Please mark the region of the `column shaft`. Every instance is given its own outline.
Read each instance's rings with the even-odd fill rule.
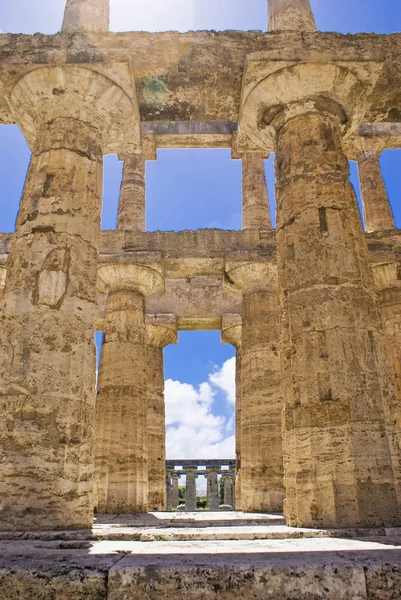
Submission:
[[[166,472],[166,510],[171,512],[172,508],[172,469],[167,469]]]
[[[224,505],[228,505],[234,507],[233,480],[233,476],[231,475],[224,475]]]
[[[272,225],[271,223],[270,208],[264,166],[263,155],[256,153],[245,153],[242,159],[242,209],[243,213],[242,220],[242,229],[257,229],[266,228],[271,229]]]
[[[358,164],[360,185],[364,217],[365,229],[370,232],[393,229],[395,228],[395,223],[386,188],[382,175],[380,164],[377,155],[373,152],[366,152],[358,155]]]
[[[104,335],[99,376],[97,406],[97,434],[96,463],[99,503],[98,512],[117,513],[147,512],[148,507],[148,470],[147,425],[146,382],[145,374],[146,360],[144,308],[144,296],[138,292],[129,290],[110,293],[107,301]]]
[[[254,290],[243,293],[241,372],[242,417],[241,438],[241,510],[248,512],[276,512],[282,510],[284,496],[281,415],[283,408],[283,396],[281,383],[278,342],[279,332],[277,290]]]
[[[175,509],[179,506],[179,482],[180,476],[175,474],[173,474],[172,479],[172,489],[171,496],[172,508]]]
[[[277,155],[278,258],[282,324],[282,356],[286,403],[284,423],[285,438],[286,508],[287,524],[301,526],[375,526],[400,522],[391,456],[384,417],[381,374],[387,371],[380,343],[380,329],[365,238],[362,229],[356,201],[349,179],[348,162],[343,153],[337,119],[326,114],[308,113],[289,120],[278,132]]]
[[[209,511],[218,511],[220,504],[219,492],[218,477],[218,470],[214,469],[208,469],[208,472],[206,476],[207,480],[207,507]]]
[[[164,376],[164,366],[163,347],[153,344],[147,344],[147,356],[148,360],[147,364],[148,408],[147,435],[148,433],[148,467],[149,489],[149,510],[163,510],[166,503],[165,490],[165,478],[166,444],[165,421]]]
[[[92,521],[92,437],[95,389],[95,349],[93,340],[97,308],[96,290],[102,183],[102,154],[95,131],[83,122],[68,118],[56,118],[51,123],[42,126],[29,168],[9,257],[4,299],[3,323],[0,334],[0,371],[2,410],[0,433],[2,468],[0,529],[36,529],[89,527]]]
[[[242,439],[241,435],[242,429],[242,414],[241,391],[241,344],[236,349],[236,375],[235,379],[236,387],[236,407],[235,411],[236,431],[235,445],[236,457],[236,474],[235,497],[235,505],[239,510],[241,507],[241,455]]]
[[[310,0],[268,0],[268,5],[269,31],[282,30],[316,31],[316,24],[311,7]]]
[[[146,200],[145,177],[145,163],[144,156],[139,154],[128,155],[124,162],[123,176],[121,185],[117,224],[117,229],[131,231],[146,231]]]
[[[88,32],[105,32],[109,31],[110,10],[110,0],[67,0],[64,15],[62,27],[62,31],[69,31],[78,29],[82,29]]]
[[[196,468],[185,468],[186,480],[186,486],[185,503],[185,507],[187,512],[192,512],[196,511],[197,505],[196,507],[197,502],[196,489],[196,479],[197,477],[196,472]]]

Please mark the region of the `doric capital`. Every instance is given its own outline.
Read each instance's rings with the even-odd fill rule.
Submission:
[[[277,275],[277,266],[275,262],[266,260],[258,262],[227,262],[225,271],[226,275],[225,285],[240,293],[265,289],[277,289],[278,282]]]
[[[146,315],[145,319],[147,338],[147,344],[163,348],[168,345],[178,343],[177,322],[176,316],[172,314],[155,314],[151,315]]]
[[[221,342],[224,344],[229,344],[233,345],[237,349],[241,346],[242,336],[242,320],[241,315],[237,314],[224,314],[222,320]]]
[[[0,293],[4,290],[6,278],[7,270],[5,266],[0,266]]]
[[[265,151],[269,150],[274,151],[277,132],[285,123],[299,115],[312,112],[331,115],[337,119],[344,133],[356,130],[364,114],[366,98],[379,76],[379,67],[375,63],[357,62],[342,64],[327,62],[314,63],[287,61],[272,61],[268,53],[258,52],[247,56],[243,85],[237,147],[238,152],[246,151],[250,140]]]
[[[84,124],[96,132],[97,143],[102,146],[104,152],[115,152],[123,148],[130,148],[131,153],[141,148],[140,141],[139,113],[135,97],[130,95],[106,76],[88,68],[83,68],[76,65],[44,66],[31,71],[21,78],[12,90],[10,101],[11,109],[16,122],[20,126],[33,152],[41,141],[44,131],[58,119],[58,128],[63,127],[65,135],[74,136],[73,123]]]
[[[344,144],[347,156],[351,160],[355,160],[359,162],[371,158],[379,158],[386,147],[387,138],[380,136],[369,137],[367,136],[355,135],[345,140]]]
[[[164,290],[164,277],[163,268],[160,263],[155,263],[151,264],[110,264],[100,265],[98,272],[98,289],[102,292],[107,292],[123,290],[127,290],[139,292],[145,296],[162,293]]]

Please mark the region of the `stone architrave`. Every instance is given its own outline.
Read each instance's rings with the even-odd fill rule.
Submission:
[[[248,512],[282,512],[284,495],[282,438],[282,426],[283,392],[281,382],[279,352],[279,317],[277,291],[277,274],[275,266],[270,263],[256,262],[235,262],[226,264],[226,272],[236,288],[242,291],[243,300],[242,317],[241,378],[241,510]]]
[[[67,0],[63,19],[62,30],[68,32],[79,30],[83,30],[89,33],[109,32],[110,10],[110,0]]]
[[[107,513],[123,513],[146,512],[148,508],[148,437],[147,433],[148,411],[148,360],[144,305],[145,296],[162,292],[164,285],[162,270],[158,263],[144,265],[136,264],[104,265],[99,268],[99,288],[108,292],[102,351],[101,356],[96,407],[96,426],[95,475],[97,488],[98,512]]]
[[[197,506],[196,483],[196,478],[199,476],[196,474],[197,468],[195,467],[185,467],[186,484],[185,503],[185,508],[187,512],[192,512],[196,511]]]
[[[239,510],[241,507],[241,432],[242,428],[241,423],[241,356],[242,334],[242,320],[241,315],[232,314],[223,315],[222,324],[221,342],[225,344],[232,344],[236,349],[236,363],[235,386],[236,391],[235,400],[235,449],[236,455],[235,478],[235,505]]]
[[[335,64],[289,65],[278,70],[270,64],[265,65],[258,84],[255,80],[258,67],[253,71],[252,80],[244,83],[244,95],[250,85],[253,90],[242,109],[243,119],[242,128],[263,144],[276,140],[277,247],[281,317],[281,357],[285,390],[284,435],[286,490],[285,514],[289,525],[312,527],[346,527],[396,525],[401,522],[396,490],[400,478],[397,451],[387,436],[386,390],[390,383],[382,341],[381,326],[365,238],[354,192],[349,180],[349,165],[342,148],[342,136],[348,127],[356,127],[359,119],[360,101],[377,78],[374,65],[368,73],[365,64],[353,63],[349,69]],[[258,130],[254,123],[263,120],[265,127]],[[270,67],[273,71],[267,78],[265,69]]]
[[[173,511],[174,510],[179,506],[179,483],[180,475],[173,472],[171,477],[172,477],[171,501]]]
[[[310,2],[310,0],[268,0],[268,27],[269,31],[283,30],[316,31],[316,25]]]
[[[145,320],[146,328],[147,361],[146,372],[147,397],[148,401],[147,418],[148,474],[148,502],[149,510],[163,510],[166,504],[165,468],[166,454],[166,432],[164,386],[164,362],[163,351],[164,347],[170,344],[176,344],[178,340],[176,319],[174,315],[159,314],[155,315],[147,315]]]
[[[128,231],[140,231],[144,232],[146,229],[146,198],[145,175],[145,159],[144,154],[132,154],[124,157],[124,163],[123,174],[120,192],[117,222],[117,229]]]
[[[219,490],[218,479],[218,474],[220,470],[220,467],[208,467],[206,476],[207,482],[207,507],[209,511],[218,511],[220,504]]]
[[[395,222],[386,187],[383,178],[379,160],[381,154],[385,147],[385,140],[379,137],[375,138],[357,136],[347,143],[348,147],[352,146],[350,156],[357,161],[358,167],[360,186],[365,228],[366,232],[371,232],[395,229]]]
[[[65,529],[90,527],[93,519],[93,427],[96,360],[93,340],[96,326],[97,304],[96,290],[102,189],[103,150],[121,130],[121,113],[130,118],[133,103],[114,83],[99,73],[74,66],[37,68],[22,77],[11,93],[10,105],[15,118],[32,148],[32,155],[10,251],[4,297],[3,323],[0,334],[0,373],[2,412],[0,432],[2,467],[0,529]],[[116,102],[111,106],[102,100],[112,94]]]
[[[271,225],[270,207],[264,165],[264,159],[262,154],[257,152],[247,152],[242,155],[242,229],[271,229]]]

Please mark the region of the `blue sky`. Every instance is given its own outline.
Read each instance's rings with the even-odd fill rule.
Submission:
[[[233,455],[233,401],[234,348],[220,344],[220,332],[180,332],[180,344],[165,350],[167,407],[169,424],[169,455],[193,456]],[[229,150],[160,150],[158,160],[147,164],[147,230],[174,230],[216,227],[227,229],[239,229],[241,220],[241,164],[237,161],[231,161]],[[111,29],[115,31],[130,30],[154,31],[204,29],[258,29],[265,30],[267,23],[267,0],[111,0]],[[311,0],[319,30],[347,33],[367,32],[388,33],[401,30],[401,1],[395,0]],[[13,231],[20,198],[30,154],[22,135],[16,126],[0,126],[0,231]],[[61,25],[65,0],[0,0],[0,31],[31,34],[38,31],[48,34],[57,32]],[[102,225],[104,229],[114,229],[122,166],[115,156],[105,157],[104,207]],[[401,227],[401,151],[388,152],[381,157],[382,169],[397,222]],[[273,159],[266,166],[269,195],[274,198]],[[351,165],[351,178],[358,194],[357,167]]]

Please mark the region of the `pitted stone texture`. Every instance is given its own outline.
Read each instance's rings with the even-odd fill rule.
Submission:
[[[219,486],[218,475],[219,467],[215,468],[217,469],[209,468],[207,473],[205,477],[207,481],[207,509],[210,511],[218,511],[220,505],[219,490]]]
[[[2,404],[2,421],[0,439],[2,458],[2,471],[0,529],[88,528],[92,521],[92,479],[93,461],[92,438],[95,389],[95,351],[93,340],[97,307],[95,287],[97,272],[102,183],[102,156],[96,129],[72,119],[63,118],[39,127],[36,136],[38,143],[31,159],[9,257],[4,300],[3,321],[0,336],[0,372]]]
[[[117,228],[122,230],[137,231],[146,231],[146,203],[145,172],[145,162],[144,155],[140,154],[133,154],[125,157],[122,181],[121,185],[118,211]]]
[[[143,294],[133,291],[117,291],[109,293],[99,375],[98,394],[96,405],[96,453],[95,457],[97,497],[97,508],[99,512],[118,513],[147,512],[148,508],[148,460],[147,435],[146,337]]]
[[[62,28],[62,31],[69,32],[83,30],[87,32],[105,32],[109,31],[110,12],[110,0],[67,0]]]
[[[166,456],[166,432],[164,386],[164,361],[163,350],[166,345],[177,343],[177,332],[176,319],[174,315],[153,315],[146,318],[146,345],[147,359],[146,363],[147,407],[148,482],[149,493],[148,498],[149,510],[164,510],[166,505],[166,470],[165,466]]]
[[[242,229],[271,229],[270,205],[264,167],[264,161],[262,153],[244,153],[242,159]]]
[[[387,403],[391,389],[381,345],[381,333],[368,257],[355,197],[348,179],[348,163],[342,151],[337,118],[316,113],[293,118],[279,130],[277,150],[277,237],[282,326],[282,356],[286,403],[284,425],[285,470],[287,490],[285,510],[288,524],[302,526],[375,526],[400,522],[392,460],[383,405]]]
[[[310,0],[268,0],[269,31],[282,30],[316,31],[316,25],[313,13],[311,7]]]

